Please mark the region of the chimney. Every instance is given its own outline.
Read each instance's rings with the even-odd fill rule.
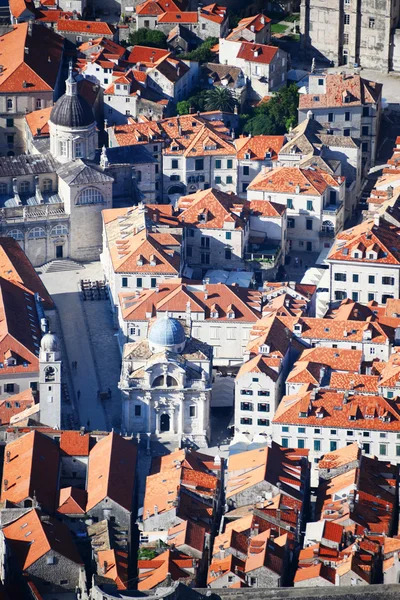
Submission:
[[[167,573],[166,579],[165,582],[165,587],[170,587],[172,583],[172,580],[171,573]]]
[[[374,217],[374,225],[377,227],[379,227],[380,223],[380,216],[379,214],[375,214]]]
[[[254,524],[251,531],[251,536],[253,537],[258,535],[259,533],[259,523],[254,523]]]
[[[387,198],[390,199],[393,197],[393,188],[392,186],[388,186],[387,191]]]
[[[11,453],[8,449],[8,451],[6,451],[6,462],[9,463],[11,458]]]
[[[102,569],[103,576],[104,575],[107,573],[108,565],[107,561],[104,561]]]
[[[154,505],[154,515],[156,515],[157,517],[158,513],[158,506],[156,505]]]
[[[295,190],[296,194],[300,194],[301,189],[299,184],[297,184]]]
[[[260,19],[260,23],[263,25],[265,25],[265,18],[263,14]]]

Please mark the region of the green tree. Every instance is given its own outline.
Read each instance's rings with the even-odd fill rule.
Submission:
[[[162,31],[157,30],[153,30],[145,28],[141,28],[136,31],[130,34],[128,40],[128,44],[134,46],[134,45],[154,47],[157,48],[167,48],[167,39],[165,35]]]
[[[297,114],[299,98],[298,97],[298,89],[295,83],[283,88],[282,88],[268,101],[263,103],[254,109],[248,120],[242,120],[244,133],[250,133],[253,135],[282,135],[297,124]]]
[[[212,87],[214,88],[208,91],[205,96],[206,102],[205,107],[207,111],[216,111],[233,112],[236,105],[236,101],[230,89],[226,87]]]
[[[145,559],[151,560],[157,556],[157,554],[155,550],[149,548],[143,547],[138,549],[138,560],[147,560]]]
[[[184,100],[177,103],[176,109],[178,115],[186,115],[190,113],[191,104],[190,103],[188,100]]]
[[[179,55],[179,58],[186,60],[191,60],[201,62],[209,62],[213,60],[215,56],[213,52],[211,52],[211,48],[218,44],[218,38],[209,37],[197,48],[190,52]]]

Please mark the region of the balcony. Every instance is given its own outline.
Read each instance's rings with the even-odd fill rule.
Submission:
[[[259,268],[264,269],[275,268],[280,262],[282,252],[281,251],[281,246],[277,240],[269,240],[267,238],[263,240],[250,242],[247,247],[247,250],[244,254],[244,259],[247,261],[255,262],[259,263]]]
[[[335,234],[335,229],[331,228],[323,228],[317,233],[319,233],[319,237],[324,238],[329,238],[331,239],[335,237],[336,233]]]
[[[324,215],[330,216],[334,216],[336,215],[342,210],[343,206],[343,202],[338,203],[340,204],[332,204],[328,205],[323,208],[322,213]]]

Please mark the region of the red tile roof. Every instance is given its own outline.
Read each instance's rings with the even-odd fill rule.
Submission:
[[[206,538],[206,529],[199,524],[188,519],[171,528],[168,531],[168,537],[167,542],[170,546],[174,545],[178,550],[179,547],[184,545],[194,549],[201,553],[203,552]]]
[[[198,12],[192,12],[170,11],[162,14],[158,16],[158,23],[198,23]]]
[[[57,30],[64,32],[83,33],[99,35],[113,35],[115,30],[113,26],[105,22],[101,21],[87,21],[75,19],[59,19],[57,23]]]
[[[0,424],[3,425],[9,424],[12,417],[35,405],[35,397],[32,390],[30,388],[17,394],[14,394],[8,398],[0,400]]]
[[[18,18],[22,16],[28,17],[30,15],[26,14],[24,15],[25,11],[30,12],[31,14],[31,19],[35,14],[35,7],[34,3],[30,0],[9,0],[9,8],[11,13],[13,17]]]
[[[127,511],[132,511],[133,495],[135,478],[137,447],[134,443],[113,432],[99,441],[90,452],[89,457],[87,484],[88,497],[86,511],[88,512],[107,497]]]
[[[344,74],[337,73],[326,75],[325,79],[326,83],[326,93],[304,94],[300,94],[299,101],[299,109],[319,108],[348,106],[349,107],[378,103],[382,90],[382,84],[367,80],[355,74]]]
[[[64,454],[70,456],[89,456],[90,434],[81,433],[80,431],[64,430],[60,432],[60,451],[62,455]]]
[[[251,42],[242,42],[239,50],[237,54],[237,59],[242,59],[249,62],[253,62],[266,64],[270,64],[275,57],[279,49],[274,46],[270,46],[263,44],[259,44]]]
[[[118,590],[125,590],[129,588],[128,569],[128,553],[111,549],[109,550],[102,550],[97,553],[101,575],[104,577],[112,579],[116,585]]]
[[[245,226],[245,218],[247,215],[246,202],[242,199],[234,194],[225,193],[213,188],[200,190],[193,194],[180,197],[177,204],[177,208],[181,211],[179,217],[183,225],[194,225],[201,229],[224,229],[226,224],[233,224],[235,229],[243,230]],[[200,222],[200,214],[206,219]]]
[[[34,137],[41,136],[49,136],[49,127],[48,123],[52,107],[48,107],[40,110],[35,111],[26,115],[25,118],[28,126],[31,132]]]
[[[136,44],[133,48],[127,59],[128,62],[135,64],[139,63],[147,67],[151,67],[158,63],[158,62],[171,54],[169,50],[161,49],[143,46],[137,46]]]
[[[170,575],[172,581],[181,581],[189,585],[195,578],[195,572],[198,561],[190,556],[181,552],[174,550],[168,550],[163,553],[158,555],[154,559],[148,560],[138,560],[139,577],[138,590],[141,591],[153,589],[166,581],[168,575]]]
[[[36,510],[32,510],[10,524],[3,528],[3,533],[10,548],[12,553],[17,559],[20,568],[23,572],[28,569],[51,550],[78,565],[82,564],[82,561],[77,550],[68,527],[59,521],[51,517],[42,515]]]
[[[65,488],[61,488],[59,494],[59,505],[57,509],[57,513],[68,515],[84,515],[85,513],[87,499],[87,495],[86,490],[84,490],[72,487]]]
[[[156,16],[164,13],[167,11],[175,11],[179,12],[178,6],[171,0],[147,0],[136,6],[135,10],[137,14],[141,16],[148,15]]]
[[[323,469],[336,469],[341,467],[352,463],[356,461],[360,461],[361,457],[361,449],[357,442],[356,442],[337,450],[333,452],[325,454],[320,460],[318,464],[318,468]]]
[[[47,511],[53,512],[56,504],[58,477],[59,454],[57,446],[50,438],[36,431],[32,432],[22,436],[7,444],[5,451],[1,497],[1,501],[8,501],[14,504],[22,503],[26,499],[36,497],[38,503]]]
[[[241,19],[236,27],[231,32],[227,37],[228,40],[231,39],[235,40],[242,39],[242,32],[246,29],[253,32],[257,33],[261,31],[271,22],[270,18],[264,15],[259,13],[259,14]]]
[[[328,187],[338,188],[340,184],[338,178],[331,175],[321,169],[317,168],[279,167],[272,170],[261,171],[248,186],[248,190],[256,190],[286,194],[291,194],[313,196],[320,196],[325,192]]]
[[[277,136],[259,135],[248,137],[242,136],[236,139],[234,143],[237,149],[237,158],[241,160],[253,160],[257,161],[272,160],[278,160],[278,154],[285,142],[285,136]]]
[[[22,23],[14,26],[10,31],[0,36],[0,62],[3,68],[0,78],[0,93],[11,93],[30,94],[38,92],[53,92],[55,88],[59,71],[61,59],[63,51],[64,39],[49,28],[44,28],[39,24],[32,24],[32,33],[28,36],[28,23]],[[44,47],[46,51],[42,52]]]

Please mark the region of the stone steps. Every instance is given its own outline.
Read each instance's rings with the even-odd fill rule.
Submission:
[[[69,259],[56,259],[47,263],[46,263],[37,269],[41,274],[47,273],[65,271],[73,271],[80,270],[85,268],[83,264],[74,261]]]

